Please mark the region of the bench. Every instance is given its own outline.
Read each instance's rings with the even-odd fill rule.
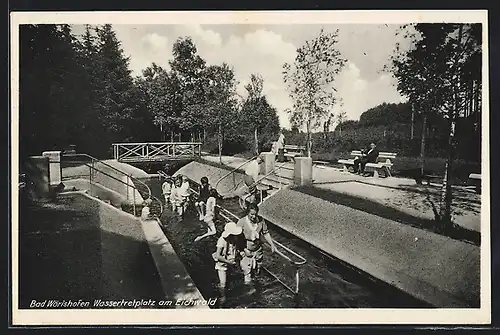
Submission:
[[[472,173],[469,175],[469,179],[471,183],[475,186],[475,189],[476,193],[481,193],[481,174],[476,173]]]
[[[298,156],[304,156],[305,154],[305,150],[306,150],[305,146],[301,146],[288,144],[284,144],[284,156],[293,159]],[[277,155],[276,146],[276,142],[272,142],[272,147],[271,151],[276,153]]]
[[[285,157],[288,157],[293,159],[296,157],[305,155],[305,150],[306,150],[305,146],[290,145],[286,145],[285,143],[284,149],[284,153]]]
[[[373,169],[374,173],[374,177],[379,177],[378,171],[383,171],[386,177],[392,176],[391,169],[393,165],[392,160],[396,158],[397,154],[389,152],[380,152],[377,159],[377,163],[367,163],[365,167],[366,172],[366,168]],[[350,153],[355,158],[351,159],[342,159],[338,160],[338,163],[343,164],[343,171],[348,172],[349,167],[354,165],[354,159],[362,156],[361,151],[355,150]]]

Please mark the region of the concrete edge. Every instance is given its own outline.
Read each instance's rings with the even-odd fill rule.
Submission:
[[[445,303],[450,305],[454,308],[459,307],[465,308],[469,306],[462,300],[428,283],[425,292],[420,291],[408,290],[413,285],[405,285],[398,280],[392,280],[375,271],[370,270],[368,266],[361,266],[340,258],[324,250],[322,246],[315,243],[302,233],[289,228],[282,224],[278,218],[268,216],[264,213],[259,213],[263,218],[281,229],[298,238],[327,254],[342,261],[352,267],[367,274],[412,296],[435,306],[442,304],[444,300]],[[422,282],[406,276],[407,279],[417,286],[421,286]]]
[[[144,226],[146,222],[140,218],[137,217],[101,200],[90,195],[84,191],[68,191],[66,192],[62,192],[59,194],[78,194],[82,195],[107,207],[114,210],[122,215],[131,219],[141,224],[142,229],[159,275],[162,282],[163,287],[166,280],[167,281],[164,274],[160,270],[158,263],[162,260],[161,250],[155,247],[147,231]],[[188,300],[204,300],[202,295],[197,288],[181,260],[176,254],[178,260],[184,269],[186,273],[196,290],[194,294],[187,296],[183,297],[183,299]],[[208,305],[198,304],[200,305],[181,305],[180,308],[209,308]],[[162,234],[166,241],[168,241],[170,247],[173,249],[170,242],[161,229],[157,220],[154,220]],[[167,299],[176,300],[171,297],[164,297]],[[165,294],[166,291],[165,286],[163,289]]]

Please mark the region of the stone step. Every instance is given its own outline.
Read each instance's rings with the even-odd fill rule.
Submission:
[[[260,184],[266,185],[271,187],[275,189],[278,189],[288,187],[292,184],[293,184],[293,181],[287,178],[285,178],[278,176],[274,176],[270,175],[263,178],[260,182]]]

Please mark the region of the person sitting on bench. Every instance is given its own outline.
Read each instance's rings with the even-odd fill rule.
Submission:
[[[362,150],[362,155],[361,157],[357,157],[354,161],[354,173],[363,174],[364,176],[365,172],[365,167],[367,163],[376,163],[379,153],[379,151],[374,143],[370,143],[370,148],[367,152]]]

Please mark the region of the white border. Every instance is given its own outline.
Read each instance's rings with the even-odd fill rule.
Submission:
[[[12,167],[12,311],[13,325],[105,325],[158,324],[162,325],[177,324],[185,325],[224,324],[406,324],[491,324],[491,266],[489,186],[489,126],[488,29],[487,10],[461,11],[407,11],[285,11],[235,12],[227,11],[209,12],[15,12],[11,13],[11,85],[12,111],[11,115]],[[481,307],[477,309],[433,309],[427,310],[413,309],[262,309],[197,311],[183,310],[19,310],[17,293],[18,287],[18,215],[18,142],[19,130],[18,91],[19,87],[18,78],[19,35],[17,27],[21,24],[61,23],[76,24],[166,24],[174,24],[374,24],[378,23],[401,24],[412,22],[458,22],[467,23],[474,22],[483,23],[483,73],[482,152],[481,241]]]

